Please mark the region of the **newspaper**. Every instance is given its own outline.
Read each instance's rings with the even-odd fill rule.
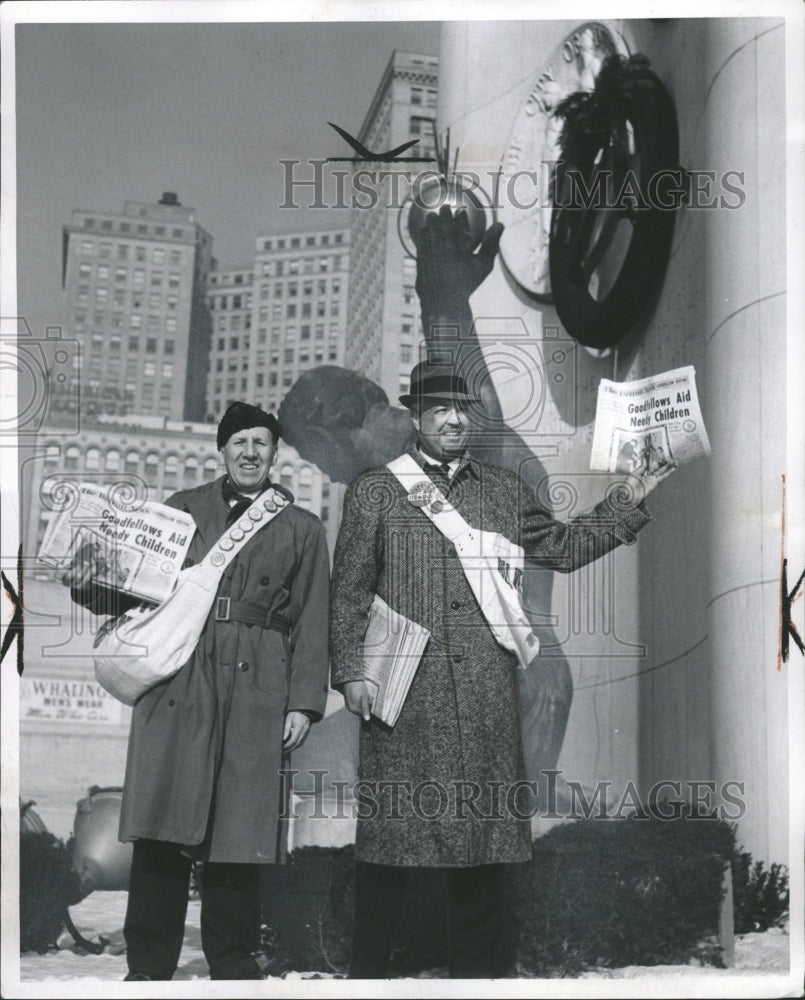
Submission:
[[[152,501],[143,502],[137,509],[123,508],[114,502],[114,492],[96,485],[84,483],[79,485],[76,502],[52,518],[45,533],[37,558],[40,563],[52,568],[65,569],[77,559],[87,559],[94,568],[93,584],[112,588],[148,601],[159,603],[166,599],[173,590],[195,530],[195,523],[189,514]]]
[[[369,622],[362,649],[364,668],[364,677],[379,685],[371,712],[381,721],[392,728],[396,723],[425,648],[430,638],[429,630],[394,611],[376,594],[371,608]]]
[[[685,366],[636,381],[619,383],[602,378],[599,387],[590,469],[641,475],[647,473],[662,479],[679,466],[697,457],[710,455],[710,444],[700,410],[693,366]]]

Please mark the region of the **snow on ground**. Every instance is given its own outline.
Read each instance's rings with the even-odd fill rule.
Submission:
[[[60,947],[45,954],[26,954],[21,957],[20,982],[56,982],[83,979],[122,981],[127,971],[122,931],[127,895],[126,891],[116,892],[95,892],[70,910],[75,927],[88,939],[97,940],[101,937],[108,941],[106,951],[100,955],[89,955],[77,946],[66,931],[59,940]],[[757,973],[778,975],[787,973],[789,960],[789,936],[784,930],[773,929],[761,934],[749,934],[735,939],[736,962],[733,968],[725,970],[709,966],[659,966],[593,970],[582,974],[583,979],[634,979],[646,976],[700,976],[704,980],[719,976],[734,977]],[[201,949],[200,928],[200,902],[192,899],[188,907],[185,938],[180,963],[174,981],[205,980],[208,976],[208,968]],[[332,978],[326,974],[312,972],[288,978]]]

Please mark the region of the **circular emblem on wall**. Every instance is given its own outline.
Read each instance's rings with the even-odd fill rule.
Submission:
[[[541,301],[552,302],[549,268],[549,248],[551,225],[550,182],[553,164],[560,158],[559,138],[562,122],[553,116],[558,103],[574,91],[593,91],[596,78],[605,58],[614,53],[628,54],[628,47],[619,32],[605,23],[595,21],[581,24],[563,40],[540,71],[536,73],[524,105],[517,114],[502,160],[498,191],[498,217],[505,227],[500,245],[500,255],[508,272],[523,289]]]

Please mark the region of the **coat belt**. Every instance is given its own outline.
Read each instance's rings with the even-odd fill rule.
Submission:
[[[232,621],[269,628],[288,636],[292,628],[292,622],[288,617],[280,613],[271,611],[268,607],[254,603],[234,601],[227,597],[218,597],[214,609],[214,621]]]

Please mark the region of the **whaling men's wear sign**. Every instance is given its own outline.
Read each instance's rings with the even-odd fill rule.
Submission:
[[[687,366],[635,381],[619,383],[602,378],[599,386],[590,469],[641,475],[645,473],[661,478],[680,466],[700,456],[709,456],[711,448],[699,405],[693,366]]]
[[[87,559],[95,566],[93,579],[97,585],[110,587],[149,601],[162,602],[173,590],[195,530],[195,523],[190,515],[155,502],[129,504],[115,494],[115,490],[84,483],[76,491],[64,490],[69,496],[67,505],[51,521],[43,539],[37,559],[45,565],[61,569],[67,568],[74,560]]]
[[[47,721],[108,724],[117,725],[123,721],[123,707],[96,682],[78,678],[50,677],[24,677],[19,680],[20,720],[25,721]]]

